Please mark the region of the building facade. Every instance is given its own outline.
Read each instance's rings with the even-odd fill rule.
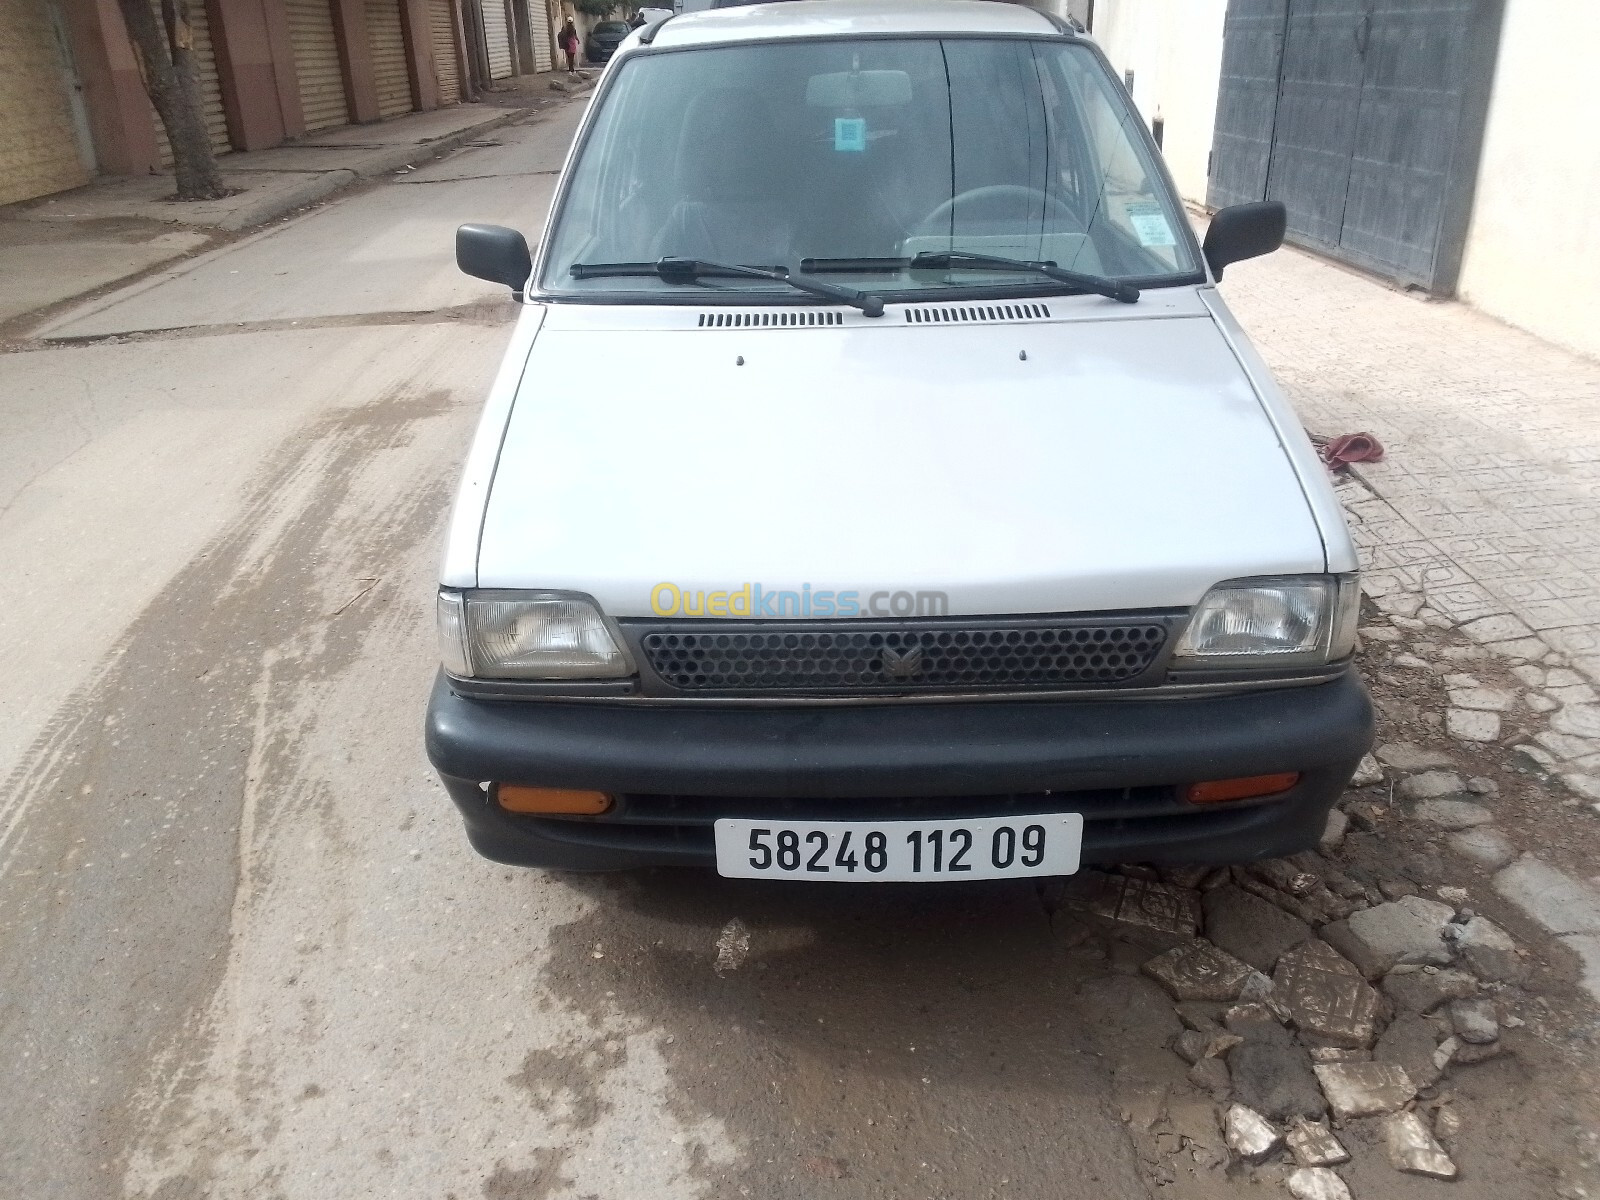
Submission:
[[[190,0],[190,41],[198,69],[204,118],[215,152],[263,150],[334,126],[370,122],[476,99],[478,92],[516,74],[551,69],[557,0]],[[117,0],[0,0],[0,205],[80,186],[96,174],[143,174],[171,167],[171,152],[145,91]]]
[[[1587,133],[1600,109],[1586,68],[1600,33],[1600,7],[1591,0],[1228,0],[1095,0],[1091,31],[1127,83],[1142,114],[1159,133],[1167,163],[1185,199],[1210,208],[1249,199],[1282,199],[1289,209],[1291,240],[1404,285],[1460,299],[1500,319],[1584,354],[1600,356],[1600,231],[1593,222],[1552,219],[1563,197],[1577,208],[1591,208],[1600,180],[1600,142]]]

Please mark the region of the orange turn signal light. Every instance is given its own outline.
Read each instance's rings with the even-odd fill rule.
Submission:
[[[1286,791],[1295,786],[1300,778],[1299,772],[1275,774],[1201,782],[1188,785],[1183,794],[1184,801],[1191,804],[1212,804],[1266,796]]]
[[[508,812],[571,815],[598,815],[606,812],[612,807],[613,797],[606,793],[595,791],[547,788],[502,784],[497,787],[497,799],[500,806]]]

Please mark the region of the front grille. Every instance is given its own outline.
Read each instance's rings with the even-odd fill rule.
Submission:
[[[1169,622],[1159,617],[948,620],[918,622],[648,622],[631,626],[644,660],[667,687],[677,692],[752,693],[832,692],[845,694],[1054,690],[1125,685],[1141,680],[1157,663],[1168,637]]]

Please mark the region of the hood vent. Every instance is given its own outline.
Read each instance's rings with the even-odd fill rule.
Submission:
[[[1016,304],[998,304],[951,307],[926,307],[912,304],[905,311],[905,320],[910,323],[957,323],[990,322],[1048,319],[1052,315],[1045,304],[1031,303]]]
[[[839,326],[844,324],[843,312],[823,310],[800,310],[794,311],[774,310],[750,312],[704,312],[698,315],[698,328],[762,327]]]

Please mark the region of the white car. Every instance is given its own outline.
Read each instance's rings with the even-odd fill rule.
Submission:
[[[581,870],[680,864],[713,866],[724,875],[855,882],[1066,875],[1091,862],[1231,862],[1309,848],[1372,738],[1371,706],[1351,664],[1358,607],[1357,556],[1322,463],[1215,287],[1225,265],[1279,245],[1285,216],[1274,203],[1220,211],[1198,246],[1151,139],[1099,49],[1036,9],[970,0],[795,0],[673,17],[630,38],[597,90],[565,168],[537,256],[512,229],[463,225],[456,246],[464,271],[511,287],[523,307],[468,458],[448,535],[437,607],[443,664],[429,707],[426,745],[480,852],[499,861]]]

